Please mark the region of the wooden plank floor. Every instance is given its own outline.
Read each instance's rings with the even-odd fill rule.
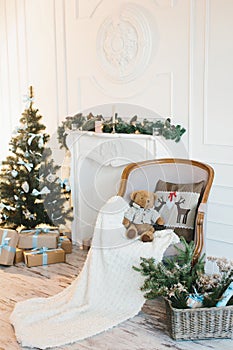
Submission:
[[[21,263],[16,266],[6,267],[0,266],[0,350],[30,349],[19,345],[16,340],[13,329],[9,322],[9,316],[16,302],[37,296],[46,297],[59,292],[66,287],[76,278],[82,267],[86,257],[86,253],[75,246],[72,254],[67,255],[67,263],[57,264],[47,266],[28,268]],[[233,340],[226,339],[222,340],[188,341],[175,341],[170,338],[167,332],[165,312],[164,306],[162,300],[153,300],[145,304],[142,311],[135,317],[106,332],[80,342],[74,344],[56,348],[56,350],[83,350],[87,349],[98,350],[166,350],[170,349],[181,350],[202,350],[213,349],[218,350],[222,349],[227,350],[233,349]]]

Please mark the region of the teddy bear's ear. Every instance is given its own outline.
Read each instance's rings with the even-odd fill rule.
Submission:
[[[132,192],[130,196],[131,200],[133,200],[134,201],[137,194],[137,191],[133,191],[135,192]]]
[[[155,201],[158,197],[156,193],[153,193],[154,197],[154,199]]]

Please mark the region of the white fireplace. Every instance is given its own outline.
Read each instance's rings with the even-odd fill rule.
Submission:
[[[72,225],[72,238],[74,242],[81,243],[83,239],[87,239],[92,237],[98,212],[105,202],[112,196],[117,194],[120,179],[122,171],[128,163],[156,158],[156,140],[154,136],[137,134],[113,134],[78,131],[71,131],[67,137],[67,144],[71,153],[71,176],[70,176],[72,195],[74,218]]]

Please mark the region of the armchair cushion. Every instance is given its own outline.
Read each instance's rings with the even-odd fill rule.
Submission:
[[[189,242],[194,239],[195,221],[198,203],[200,202],[200,198],[205,182],[203,181],[197,183],[181,184],[177,184],[164,181],[160,179],[156,185],[155,191],[158,197],[158,198],[154,208],[158,210],[165,221],[165,227],[173,228],[175,232],[178,236],[182,236]]]
[[[173,191],[192,192],[199,193],[201,194],[203,190],[205,185],[205,181],[201,181],[196,183],[184,183],[182,184],[178,183],[174,183],[168,182],[161,180],[159,180],[156,185],[155,191]]]

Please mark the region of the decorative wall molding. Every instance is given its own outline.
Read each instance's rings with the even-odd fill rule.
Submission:
[[[102,71],[112,81],[116,83],[127,83],[139,77],[145,70],[151,57],[152,45],[151,30],[146,12],[140,7],[135,4],[127,4],[119,9],[118,14],[114,13],[104,20],[98,31],[96,47],[97,47],[97,58]]]
[[[209,65],[210,47],[210,43],[209,43],[211,35],[210,21],[211,11],[211,5],[213,5],[210,0],[205,0],[205,22],[204,45],[204,79],[203,108],[203,144],[207,146],[214,145],[221,146],[225,148],[233,148],[233,143],[230,144],[219,142],[219,140],[216,136],[216,142],[211,141],[208,136],[209,127],[208,124],[215,121],[211,121],[211,118],[209,114],[210,114],[208,108],[210,102],[209,101],[208,97],[209,75]],[[221,7],[223,4],[218,3]]]

